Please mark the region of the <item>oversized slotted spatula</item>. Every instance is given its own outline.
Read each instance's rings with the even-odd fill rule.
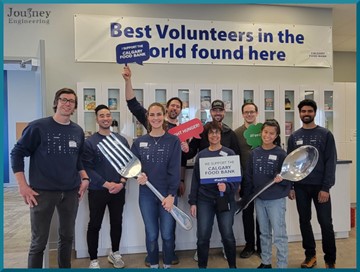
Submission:
[[[128,178],[134,178],[138,176],[141,172],[141,163],[137,157],[112,133],[97,144],[99,149],[105,157],[121,176]],[[184,212],[176,206],[174,205],[170,212],[173,217],[180,226],[186,230],[190,230],[192,227],[192,221],[190,217]],[[146,181],[146,184],[153,193],[162,201],[165,197],[148,181]]]

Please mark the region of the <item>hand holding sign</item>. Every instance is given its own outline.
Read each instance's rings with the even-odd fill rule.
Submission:
[[[141,65],[143,64],[143,61],[145,61],[149,59],[149,44],[146,40],[142,42],[134,42],[130,43],[120,44],[116,46],[116,59],[117,63],[122,64],[132,63],[135,62]]]
[[[172,128],[167,131],[171,134],[178,136],[181,142],[183,142],[193,137],[200,139],[200,135],[203,131],[203,126],[201,122],[198,118],[195,118],[191,120],[173,128]]]

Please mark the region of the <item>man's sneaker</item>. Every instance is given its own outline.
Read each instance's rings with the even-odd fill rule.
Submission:
[[[113,264],[114,268],[123,268],[125,265],[124,260],[123,262],[122,257],[119,252],[120,251],[118,251],[111,253],[108,257],[108,261]]]
[[[150,263],[148,259],[148,255],[146,255],[144,262],[144,263],[146,267],[150,267]]]
[[[245,247],[240,254],[240,258],[248,258],[253,255],[255,251],[254,247],[253,247],[246,245]]]
[[[257,256],[261,258],[261,250],[257,249],[255,253]]]
[[[325,267],[328,268],[332,269],[330,268],[336,268],[336,267],[335,263],[325,263]]]
[[[310,257],[306,257],[304,261],[301,264],[301,268],[313,268],[317,263],[316,256],[308,256]]]
[[[97,259],[93,260],[91,260],[90,263],[89,268],[92,269],[100,269],[100,267],[99,263]]]
[[[257,268],[262,269],[268,268],[272,268],[272,265],[270,264],[265,264],[261,263]]]
[[[170,264],[175,265],[179,264],[179,262],[180,262],[178,257],[175,253],[172,260],[172,263]]]
[[[174,265],[180,264],[178,263],[180,262],[178,256],[175,254],[174,256],[171,264]],[[148,255],[146,255],[144,262],[146,267],[150,267],[150,263],[148,259]]]
[[[196,251],[193,258],[197,263],[198,261],[198,255],[197,251]]]
[[[228,260],[227,259],[227,258],[224,247],[222,247],[222,251],[224,259]]]

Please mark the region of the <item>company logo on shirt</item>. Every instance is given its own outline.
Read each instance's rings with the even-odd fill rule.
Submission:
[[[9,24],[15,24],[19,25],[26,24],[31,25],[46,24],[50,24],[50,19],[51,11],[49,10],[38,10],[30,7],[26,9],[17,9],[13,7],[9,7],[6,13],[6,15]]]

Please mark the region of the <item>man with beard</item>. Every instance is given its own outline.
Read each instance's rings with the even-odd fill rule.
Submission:
[[[99,262],[97,258],[99,235],[106,207],[107,206],[109,211],[110,225],[111,251],[108,257],[108,261],[116,268],[123,268],[125,265],[119,252],[119,248],[122,231],[122,217],[125,200],[125,192],[126,178],[120,176],[115,169],[98,149],[97,144],[111,134],[110,127],[112,123],[112,116],[109,108],[105,105],[98,105],[95,110],[96,121],[99,127],[99,131],[88,138],[85,142],[84,154],[82,159],[85,169],[91,180],[88,191],[89,211],[90,219],[88,224],[87,237],[88,251],[90,258],[90,263],[89,268],[100,268]],[[117,133],[113,133],[123,144],[129,148],[127,140],[122,136]]]
[[[221,138],[221,143],[222,145],[231,149],[237,154],[240,154],[240,150],[237,138],[233,130],[229,126],[222,122],[225,116],[225,111],[224,102],[220,100],[214,100],[211,105],[210,113],[213,121],[217,121],[220,125],[222,129]],[[208,147],[209,147],[209,143],[207,135],[209,134],[204,130],[201,134],[201,139],[193,138],[189,144],[189,152],[186,154],[188,159],[192,158],[200,151]]]
[[[147,120],[147,111],[138,101],[136,97],[132,86],[131,77],[132,75],[130,67],[126,65],[123,70],[122,75],[125,81],[125,96],[129,110],[144,127],[148,130],[149,126]],[[166,104],[166,116],[165,120],[166,122],[167,130],[177,126],[179,124],[178,117],[181,112],[183,104],[181,99],[177,97],[173,97],[168,100]],[[183,196],[185,189],[185,174],[187,159],[185,155],[189,150],[188,144],[186,141],[181,143],[182,154],[181,159],[181,180],[178,191],[178,196]],[[175,255],[171,264],[175,265],[179,263],[179,258]],[[145,265],[150,267],[150,264],[145,257]]]
[[[301,268],[313,268],[316,264],[316,245],[311,224],[311,202],[313,201],[316,211],[318,221],[320,225],[322,237],[322,246],[324,253],[324,257],[326,268],[335,268],[336,258],[336,254],[335,235],[332,220],[331,200],[329,190],[335,183],[335,175],[337,156],[335,141],[332,133],[328,130],[315,124],[314,120],[316,115],[317,106],[315,101],[309,99],[305,99],[298,104],[299,114],[303,124],[301,128],[295,131],[288,139],[288,153],[303,145],[311,145],[317,148],[319,155],[318,161],[313,171],[305,178],[301,181],[295,183],[289,194],[289,199],[296,199],[297,210],[299,215],[300,228],[302,237],[302,245],[305,251],[305,259],[301,264]]]
[[[240,150],[238,140],[235,133],[229,126],[222,122],[225,116],[225,111],[224,102],[220,100],[214,100],[211,105],[210,113],[213,121],[216,121],[221,127],[221,145],[231,149],[236,153],[234,154],[240,154]],[[186,154],[188,159],[193,158],[199,152],[204,149],[209,147],[208,132],[205,128],[210,126],[207,126],[208,123],[204,125],[204,131],[200,135],[200,139],[194,138],[190,141],[189,146],[189,152]],[[197,251],[196,253],[195,251],[194,260],[198,261]],[[226,257],[225,253],[223,248],[224,259]]]

